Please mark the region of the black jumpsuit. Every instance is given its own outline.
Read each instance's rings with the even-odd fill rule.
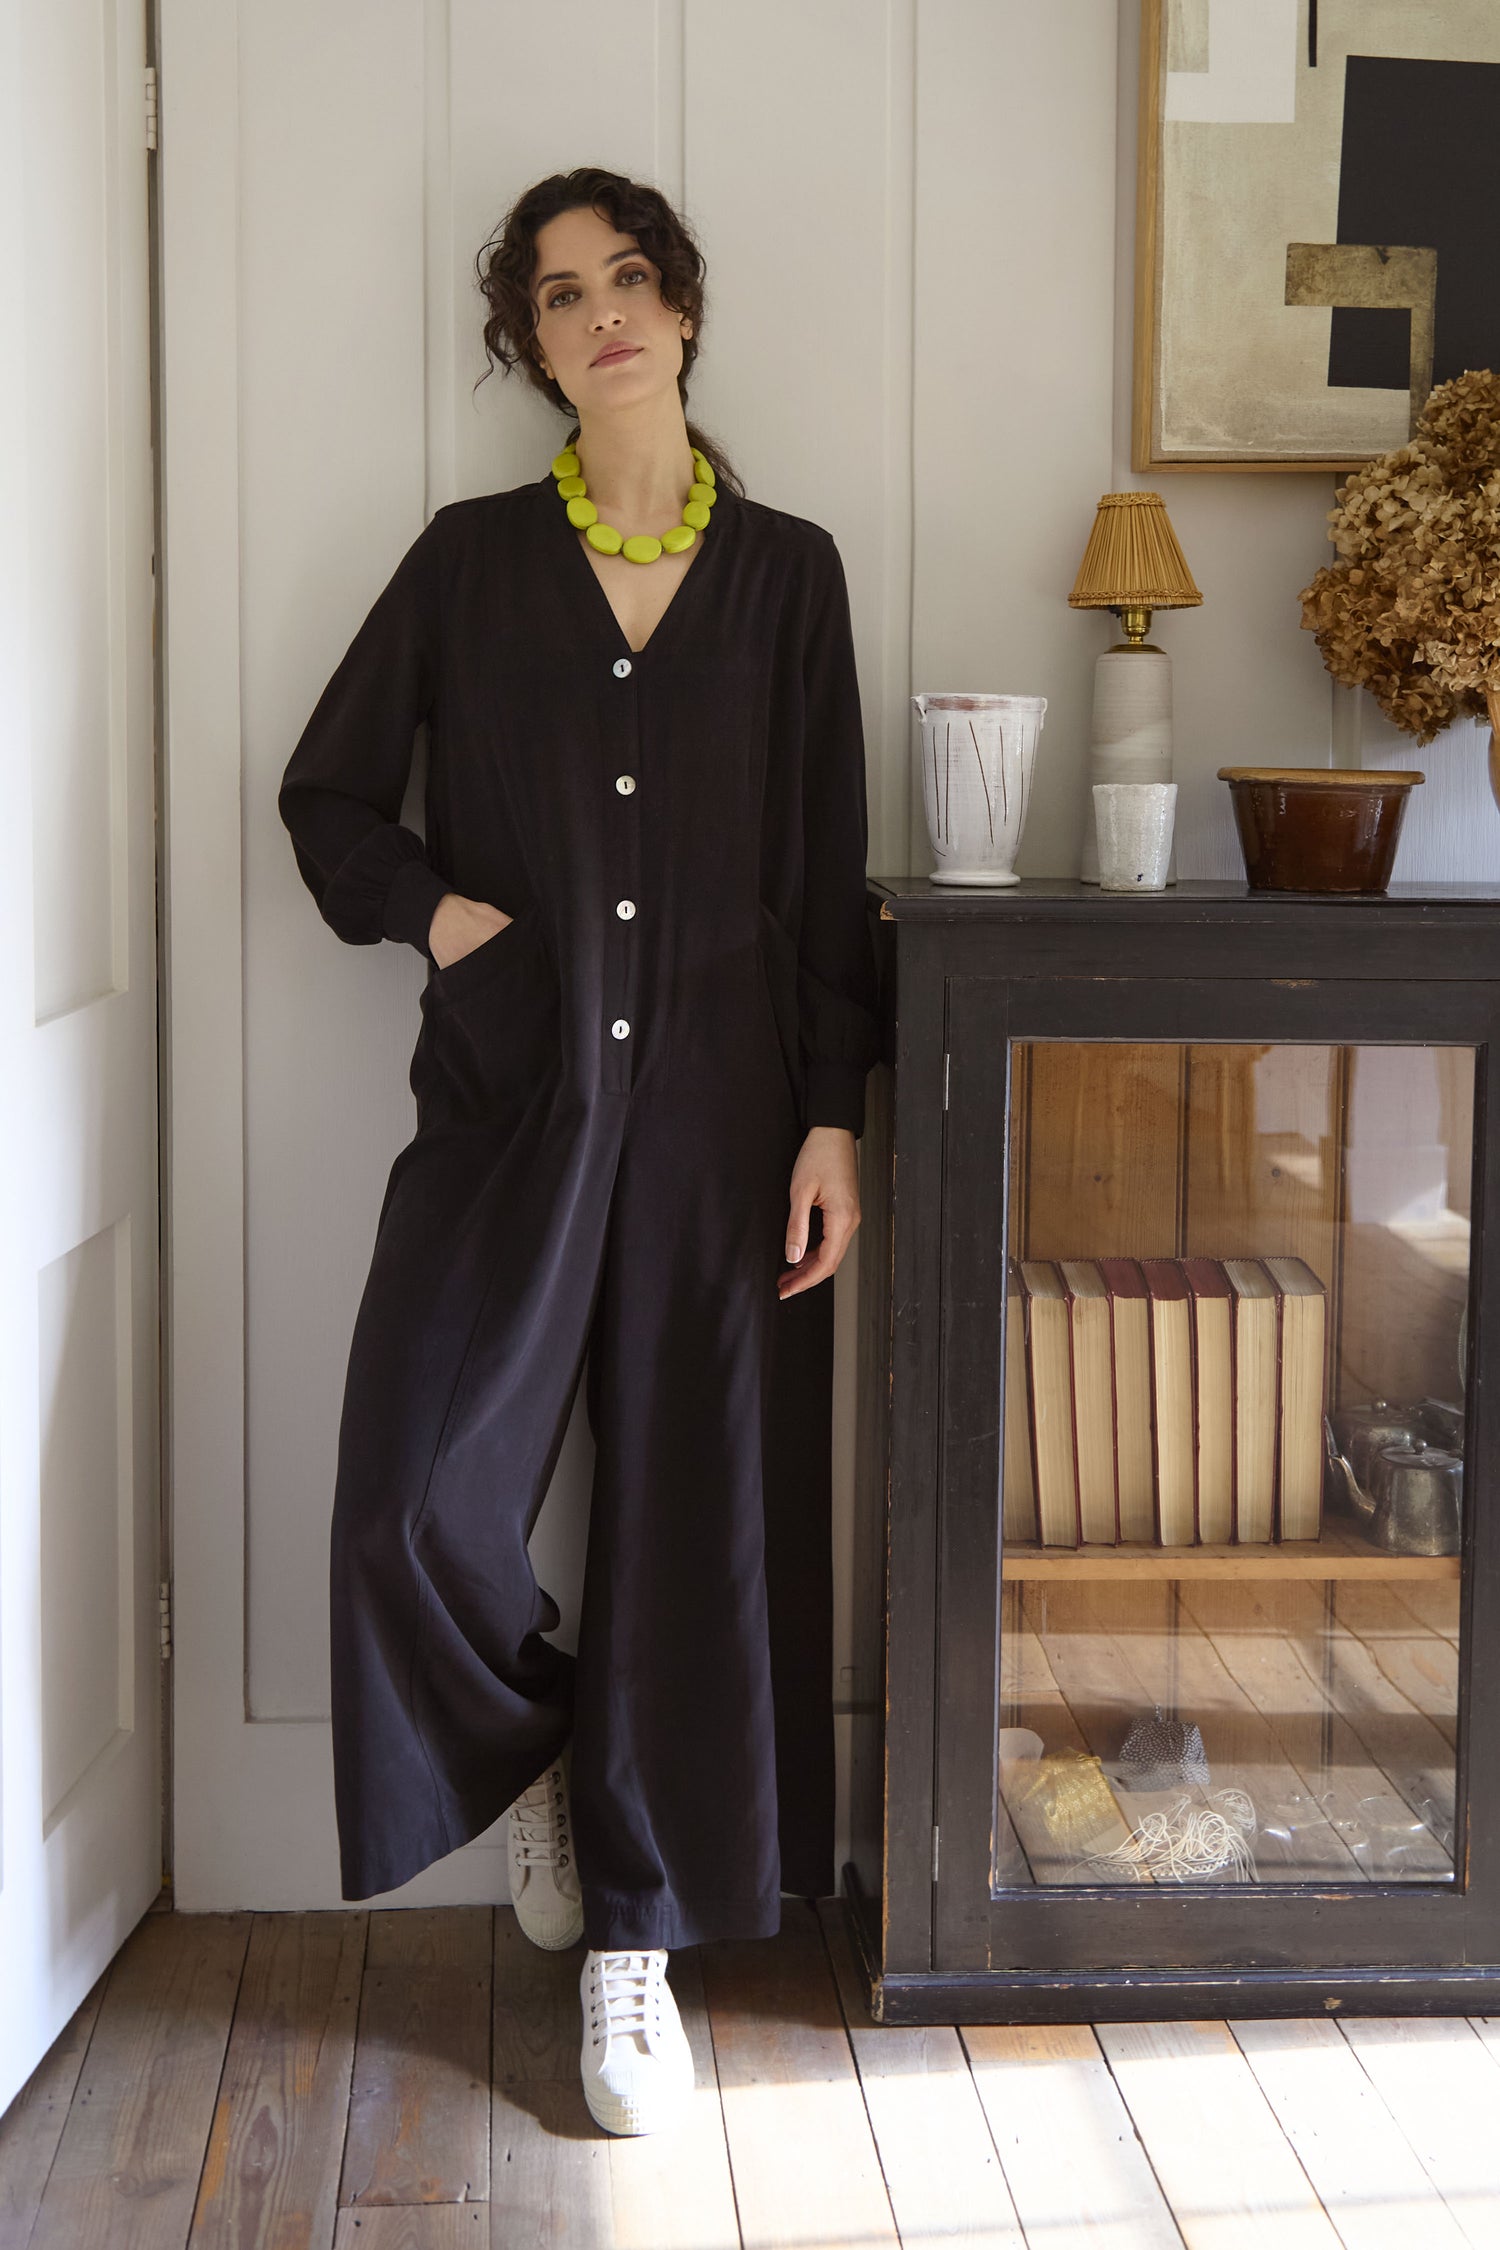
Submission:
[[[834,1890],[829,1482],[832,1282],[779,1301],[791,1168],[808,1126],[862,1127],[865,1074],[877,1051],[874,955],[865,907],[866,805],[863,733],[844,572],[832,536],[813,522],[722,490],[701,545],[644,651],[631,651],[548,472],[534,483],[445,505],[413,542],[327,685],[288,763],[277,803],[324,920],[347,942],[407,941],[430,961],[410,1074],[418,1128],[393,1161],[347,1364],[331,1534],[331,1713],[343,1897],[389,1891],[487,1828],[572,1738],[574,1832],[589,1946],[671,1946],[777,1931],[781,1893]],[[533,1574],[526,1543],[551,1479],[584,1365],[596,1464],[576,1657],[547,1638],[561,1612]],[[515,919],[445,970],[427,952],[432,911],[448,889],[493,904]],[[419,723],[427,721],[425,839],[399,821]]]

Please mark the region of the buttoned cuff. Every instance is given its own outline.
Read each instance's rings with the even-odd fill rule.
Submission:
[[[384,934],[389,938],[412,945],[431,960],[428,935],[437,903],[454,887],[423,859],[413,858],[398,868],[387,890],[383,911]]]
[[[866,1068],[834,1060],[808,1060],[805,1071],[805,1126],[808,1131],[817,1126],[836,1126],[848,1128],[857,1138],[863,1133]]]

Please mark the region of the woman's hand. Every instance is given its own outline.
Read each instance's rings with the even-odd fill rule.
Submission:
[[[798,1154],[792,1175],[786,1253],[795,1270],[778,1276],[778,1296],[784,1299],[818,1284],[836,1271],[860,1222],[857,1146],[854,1132],[841,1126],[818,1126],[809,1131]],[[815,1252],[805,1265],[796,1263],[806,1255],[810,1209],[816,1203],[822,1212],[822,1236]]]
[[[486,902],[473,900],[451,891],[441,897],[429,925],[428,948],[438,969],[446,969],[487,939],[506,927],[513,918]]]

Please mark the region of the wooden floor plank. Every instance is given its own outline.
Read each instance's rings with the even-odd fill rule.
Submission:
[[[697,1948],[670,1951],[668,1977],[694,2058],[696,2090],[687,2115],[675,2126],[648,2135],[614,2135],[597,2125],[586,2107],[581,2082],[582,2003],[578,1984],[586,1949],[581,1944],[554,1954],[528,1942],[511,1909],[496,1909],[492,2229],[494,2250],[540,2250],[541,2245],[566,2244],[568,2250],[737,2250],[740,2239]]]
[[[483,2204],[433,2204],[414,2206],[365,2206],[340,2210],[333,2240],[334,2250],[485,2250],[490,2210]]]
[[[699,1948],[744,2250],[895,2250],[897,2231],[816,1913],[808,1901],[784,1898],[781,1930],[774,1938],[711,1941]]]
[[[485,2202],[489,2199],[490,2049],[492,1907],[372,1910],[353,2064],[348,2131],[338,2202],[361,2206]]]
[[[585,1950],[582,1944],[555,1952],[536,1947],[524,1935],[512,1908],[496,1907],[494,1922],[491,2250],[537,2250],[564,2243],[571,2250],[607,2250],[614,2233],[611,2168],[607,2140],[586,2109],[579,2080],[580,2004],[578,1981]]]
[[[1338,1588],[1337,1604],[1340,1623],[1364,1642],[1372,1658],[1396,1689],[1426,1716],[1449,1744],[1456,1745],[1458,1697],[1458,1650],[1446,1637],[1427,1631],[1394,1589],[1378,1584],[1355,1584]]]
[[[962,2025],[961,2035],[1007,2183],[1031,2250],[1181,2250],[1181,2236],[1092,2029],[1086,2025]]]
[[[348,2121],[355,2034],[369,1918],[365,1912],[259,1913],[254,1920],[189,2241],[190,2250],[282,2250],[285,2243],[327,2244],[334,2234],[341,2151]]]
[[[1429,1632],[1439,1634],[1457,1647],[1460,1640],[1460,1586],[1458,1581],[1405,1580],[1395,1589],[1404,1605]]]
[[[0,2118],[0,2250],[27,2250],[46,2183],[55,2156],[110,1974],[106,1967]]]
[[[614,2238],[613,2187],[608,2136],[594,2125],[575,2081],[511,2080],[496,2085],[493,2096],[492,2133],[493,2168],[489,2250],[612,2250]]]
[[[585,1952],[582,1942],[557,1952],[538,1947],[526,1938],[512,1907],[504,1906],[494,1910],[492,2072],[494,2083],[565,2083],[578,2078],[581,2030],[579,1979]]]
[[[1336,2025],[1323,2019],[1233,2021],[1229,2027],[1347,2250],[1408,2250],[1416,2242],[1425,2250],[1462,2250],[1464,2237],[1438,2191]]]
[[[1189,2250],[1260,2250],[1272,2240],[1278,2250],[1331,2250],[1339,2238],[1304,2169],[1225,2023],[1213,2021],[1113,2023],[1099,2026],[1096,2033]]]
[[[953,2026],[893,2026],[872,2023],[860,1988],[842,1899],[829,1897],[816,1904],[898,2231],[904,2244],[958,2239],[970,2250],[1024,2250],[1024,2239],[957,2029]]]
[[[180,2250],[189,2231],[253,1917],[247,1913],[190,1915],[149,1912],[116,1955],[31,2237],[30,2250]]]
[[[1444,2198],[1468,2240],[1492,2250],[1500,2241],[1500,2145],[1494,2126],[1500,2111],[1500,2064],[1466,2018],[1350,2018],[1338,2027]]]
[[[1336,1676],[1331,1690],[1323,1677],[1325,1657],[1349,1639],[1307,1601],[1306,1590],[1273,1581],[1258,1584],[1196,1583],[1182,1587],[1182,1602],[1276,1733],[1289,1763],[1305,1778],[1305,1812],[1330,1821],[1345,1840],[1361,1874],[1375,1881],[1451,1878],[1451,1856],[1412,1816],[1410,1807],[1341,1712]]]
[[[1364,1744],[1372,1765],[1431,1828],[1451,1837],[1454,1806],[1454,1763],[1451,1745],[1378,1666],[1365,1643],[1335,1618],[1330,1625],[1325,1619],[1321,1589],[1290,1584],[1281,1591],[1280,1609],[1289,1619],[1302,1618],[1309,1646],[1325,1630],[1333,1635],[1332,1701],[1343,1719]]]

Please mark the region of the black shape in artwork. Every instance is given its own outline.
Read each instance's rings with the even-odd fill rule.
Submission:
[[[1500,99],[1500,64],[1350,55],[1346,63],[1337,242],[1430,246],[1438,252],[1433,385],[1473,368],[1500,367],[1500,136],[1494,124]],[[1410,315],[1400,310],[1333,308],[1327,381],[1331,387],[1408,388]]]

